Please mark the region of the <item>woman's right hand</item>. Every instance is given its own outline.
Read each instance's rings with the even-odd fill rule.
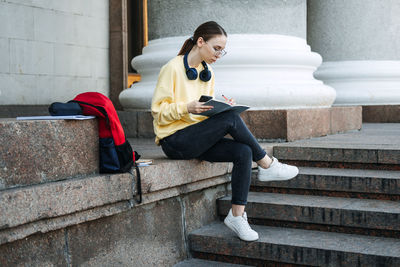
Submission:
[[[187,105],[187,109],[189,113],[191,113],[198,114],[209,110],[213,108],[213,106],[206,106],[205,107],[204,102],[200,102],[195,100],[196,101],[189,102]]]

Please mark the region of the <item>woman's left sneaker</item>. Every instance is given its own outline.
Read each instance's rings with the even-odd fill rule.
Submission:
[[[274,157],[273,156],[273,160],[269,168],[265,169],[259,166],[258,169],[258,180],[261,181],[280,181],[289,180],[297,176],[299,172],[298,168],[295,166],[293,166],[281,163]]]
[[[259,238],[258,233],[253,230],[248,223],[247,219],[247,215],[245,211],[242,216],[233,216],[232,212],[231,208],[227,216],[224,221],[225,225],[237,234],[239,238],[245,241],[254,241],[258,239]]]

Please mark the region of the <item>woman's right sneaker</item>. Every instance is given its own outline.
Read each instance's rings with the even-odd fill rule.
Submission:
[[[225,225],[238,235],[239,238],[245,241],[254,241],[258,239],[259,237],[258,233],[252,229],[251,228],[247,220],[247,216],[246,212],[241,216],[233,216],[232,212],[231,208],[227,216],[224,221]]]
[[[259,166],[258,169],[258,180],[261,181],[280,181],[289,180],[297,176],[299,171],[297,167],[281,163],[274,157],[273,156],[273,160],[269,168],[265,169]]]

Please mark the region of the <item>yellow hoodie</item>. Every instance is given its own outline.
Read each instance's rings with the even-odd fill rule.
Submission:
[[[183,56],[179,55],[172,59],[165,65],[161,69],[156,87],[153,95],[151,108],[153,119],[153,124],[156,137],[155,141],[158,145],[160,140],[184,128],[207,119],[207,116],[196,115],[188,112],[187,107],[187,103],[198,99],[203,95],[214,96],[214,74],[209,64],[208,67],[212,74],[211,80],[207,82],[202,81],[198,78],[195,80],[189,80],[186,75],[186,72],[183,61]],[[196,69],[198,74],[204,69],[201,63]]]

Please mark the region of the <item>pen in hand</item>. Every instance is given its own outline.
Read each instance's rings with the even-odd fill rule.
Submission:
[[[232,98],[228,99],[226,96],[222,95],[222,96],[226,101],[229,105],[234,105],[235,103],[233,99]]]

